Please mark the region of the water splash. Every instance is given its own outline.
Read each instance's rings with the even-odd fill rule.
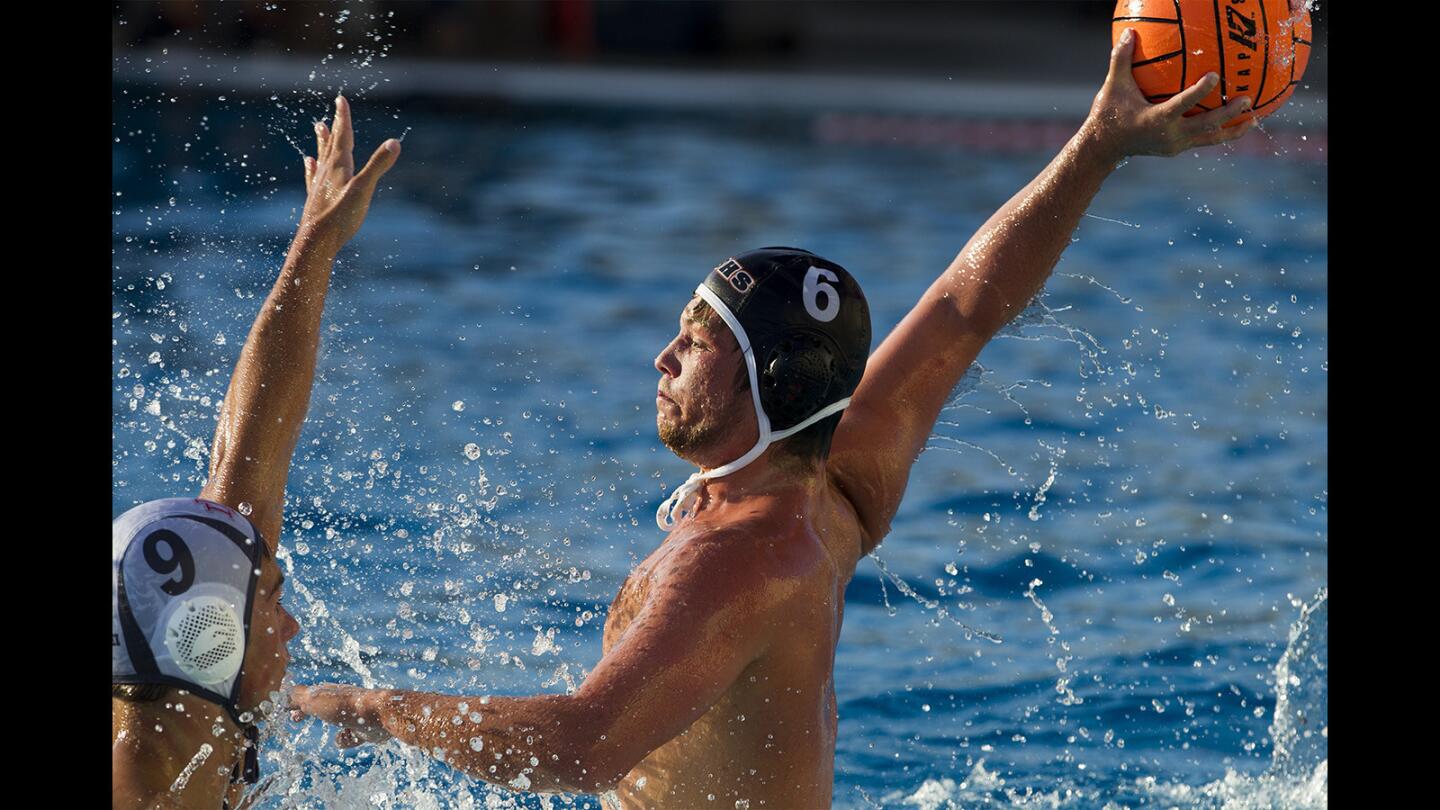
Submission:
[[[202,743],[198,750],[171,785],[168,791],[175,793],[184,790],[195,771],[206,762],[215,749],[208,743]]]
[[[1069,685],[1075,675],[1069,671],[1069,665],[1074,657],[1068,642],[1060,638],[1060,630],[1054,623],[1054,616],[1048,607],[1041,601],[1036,592],[1043,583],[1042,579],[1036,578],[1031,580],[1023,594],[1040,610],[1042,621],[1050,632],[1046,643],[1052,645],[1058,643],[1062,653],[1053,657],[1056,668],[1060,673],[1053,690],[1059,695],[1057,702],[1069,706],[1084,703],[1084,699],[1077,696]]]
[[[908,583],[890,571],[879,556],[872,552],[869,556],[884,577],[889,579],[900,593],[910,598],[927,609],[933,611],[938,619],[946,619],[964,630],[967,640],[973,635],[996,644],[1003,643],[1003,638],[997,633],[973,627],[951,616],[948,609],[937,601],[928,599],[914,590]],[[894,615],[894,609],[890,607],[887,596],[885,605],[890,611],[890,615]],[[884,588],[882,578],[882,594]]]
[[[1326,784],[1325,770],[1328,766],[1328,588],[1321,588],[1309,604],[1303,606],[1299,617],[1291,628],[1287,647],[1275,669],[1276,701],[1270,734],[1274,746],[1270,773],[1283,778],[1318,778],[1322,787]]]
[[[1051,462],[1049,473],[1046,479],[1035,493],[1034,501],[1027,515],[1032,522],[1040,520],[1040,508],[1046,501],[1046,494],[1054,483],[1059,473],[1059,459],[1065,455],[1064,447],[1053,447],[1042,442],[1038,443],[1050,453]]]
[[[1104,217],[1088,213],[1084,213],[1084,217],[1117,224],[1118,224],[1137,229],[1141,228],[1140,225],[1122,220]]]
[[[902,808],[915,807],[925,810],[965,810],[972,808],[1053,808],[1057,810],[1118,810],[1122,808],[1159,806],[1176,810],[1326,810],[1328,806],[1328,774],[1326,704],[1328,688],[1327,609],[1328,589],[1322,587],[1310,603],[1302,605],[1299,617],[1291,629],[1288,646],[1275,666],[1276,708],[1271,733],[1276,742],[1270,768],[1257,775],[1247,775],[1228,768],[1221,778],[1196,786],[1147,775],[1101,790],[1060,775],[1053,790],[1011,787],[1000,773],[986,769],[984,758],[974,762],[968,775],[958,782],[952,777],[927,778],[914,790],[892,790],[877,803],[866,794],[859,803],[837,797],[836,807]]]

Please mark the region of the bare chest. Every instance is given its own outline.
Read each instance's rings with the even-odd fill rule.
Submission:
[[[611,604],[606,618],[602,640],[603,653],[609,653],[643,608],[649,595],[658,551],[638,566],[624,581]]]

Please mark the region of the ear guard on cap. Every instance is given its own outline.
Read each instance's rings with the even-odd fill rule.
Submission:
[[[242,514],[222,504],[199,498],[166,498],[137,505],[112,521],[112,684],[162,685],[178,688],[223,708],[247,736],[244,779],[252,783],[258,778],[257,737],[250,708],[240,708],[248,629],[265,546],[258,529]]]
[[[819,335],[801,332],[789,332],[771,351],[763,363],[760,375],[760,397],[766,412],[774,423],[791,424],[799,422],[832,401],[831,388],[836,375],[837,352],[828,340]]]
[[[157,638],[151,640],[152,649],[166,651],[179,669],[198,684],[212,688],[232,681],[242,667],[245,651],[244,628],[238,607],[245,601],[238,591],[223,584],[212,583],[193,587],[184,598],[173,600],[158,624]]]

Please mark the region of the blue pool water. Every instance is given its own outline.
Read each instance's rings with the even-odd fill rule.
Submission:
[[[1038,305],[985,350],[917,465],[892,534],[852,581],[835,671],[840,715],[835,807],[1322,807],[1326,805],[1327,349],[1327,178],[1325,164],[1208,152],[1173,159],[1139,158],[1122,167],[1096,198]],[[560,691],[579,682],[598,659],[605,610],[627,571],[661,540],[654,507],[690,471],[655,439],[652,363],[698,279],[724,257],[754,245],[797,244],[843,263],[863,282],[872,308],[877,344],[986,217],[1045,164],[1050,156],[823,144],[807,120],[536,109],[391,109],[356,99],[359,154],[408,128],[403,154],[335,273],[310,414],[291,473],[283,538],[289,606],[305,628],[292,645],[294,681],[332,680],[450,692],[520,694]],[[299,154],[319,99],[197,96],[117,84],[113,129],[113,510],[200,489],[217,411],[239,348],[279,265],[303,200]],[[319,724],[279,720],[266,729],[264,807],[596,807],[596,797],[536,797],[488,787],[395,744],[340,754]]]

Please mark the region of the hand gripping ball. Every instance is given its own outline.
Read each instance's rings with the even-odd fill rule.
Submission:
[[[1238,96],[1251,97],[1253,107],[1225,124],[1232,127],[1254,116],[1264,117],[1282,107],[1302,78],[1311,50],[1311,25],[1308,7],[1293,13],[1287,0],[1119,0],[1112,21],[1112,43],[1117,44],[1125,28],[1133,28],[1137,34],[1132,69],[1138,85],[1152,104],[1163,101],[1192,85],[1210,71],[1220,75],[1219,86],[1185,115],[1192,115],[1219,107]]]

